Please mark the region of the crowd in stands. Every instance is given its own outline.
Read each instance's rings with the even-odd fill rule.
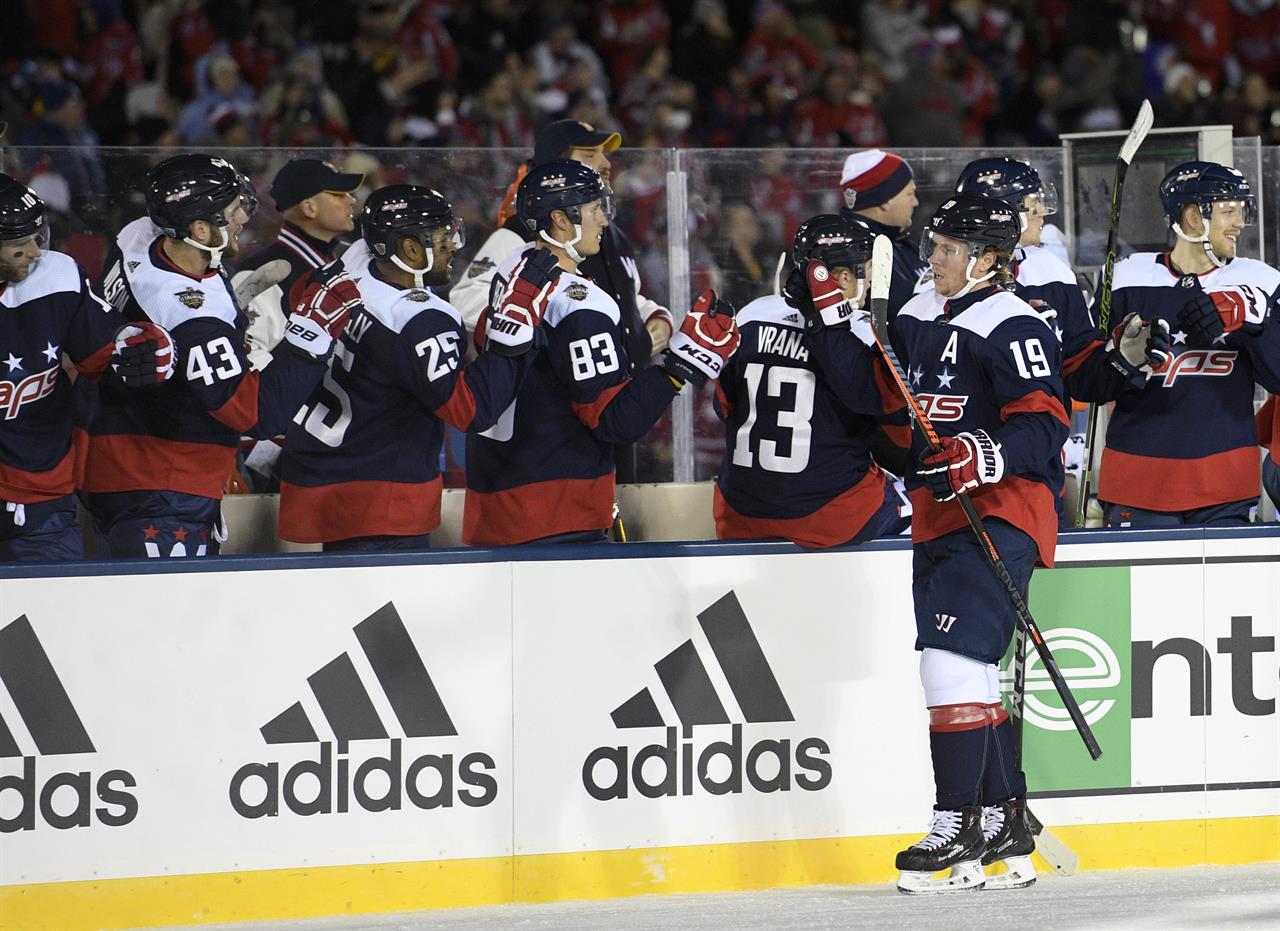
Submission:
[[[726,2],[722,0],[338,0],[319,5],[292,0],[9,0],[0,37],[0,120],[9,122],[9,142],[37,145],[530,146],[537,127],[566,116],[623,133],[629,146],[865,147],[1053,145],[1061,132],[1121,128],[1144,97],[1154,100],[1160,124],[1230,122],[1238,134],[1280,141],[1280,8],[1265,0],[1025,0],[840,0]],[[102,173],[89,160],[56,166],[78,198],[101,195]]]

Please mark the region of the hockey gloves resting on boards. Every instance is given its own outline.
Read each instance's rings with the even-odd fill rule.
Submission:
[[[341,337],[354,310],[362,306],[360,292],[340,261],[335,260],[300,279],[291,289],[290,300],[291,312],[286,321],[283,339],[302,352],[317,358],[326,358],[332,350],[334,341]]]
[[[734,317],[735,309],[731,304],[718,298],[714,290],[708,289],[700,295],[678,329],[672,336],[662,363],[669,376],[682,383],[690,383],[701,389],[708,380],[719,378],[724,365],[737,349],[741,336]]]
[[[533,346],[536,332],[540,325],[561,272],[556,256],[546,249],[536,248],[527,253],[513,271],[512,280],[497,308],[489,315],[485,332],[485,347],[501,355],[512,356],[523,354]]]
[[[948,501],[981,485],[997,483],[1004,476],[1005,464],[1001,444],[984,430],[940,438],[941,451],[922,455],[919,475],[934,498],[939,501]]]
[[[1111,365],[1127,378],[1144,384],[1147,374],[1165,367],[1171,355],[1171,338],[1168,323],[1160,318],[1149,322],[1143,320],[1135,313],[1129,313],[1112,331],[1111,338],[1106,347],[1107,358]]]
[[[1246,284],[1196,294],[1181,309],[1178,316],[1179,327],[1187,333],[1189,345],[1207,349],[1225,334],[1238,331],[1251,336],[1261,332],[1268,318],[1270,310],[1270,297],[1263,289]]]
[[[783,298],[788,304],[797,308],[805,319],[805,332],[814,333],[826,327],[848,327],[854,312],[853,306],[845,297],[827,266],[821,262],[813,259],[804,259],[790,272],[782,290]]]
[[[148,321],[141,321],[121,327],[115,334],[115,347],[111,360],[111,368],[126,386],[132,388],[147,387],[163,383],[173,376],[176,356],[171,336],[165,328]]]

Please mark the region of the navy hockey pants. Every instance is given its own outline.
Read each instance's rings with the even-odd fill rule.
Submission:
[[[1108,504],[1105,508],[1106,526],[1110,528],[1166,528],[1186,526],[1244,526],[1250,524],[1250,512],[1258,503],[1257,497],[1248,500],[1179,512],[1163,512],[1146,510],[1124,505]]]
[[[0,512],[0,561],[50,561],[79,560],[84,558],[84,544],[82,530],[76,518],[77,499],[72,494],[43,502],[22,505],[4,501],[4,510]]]

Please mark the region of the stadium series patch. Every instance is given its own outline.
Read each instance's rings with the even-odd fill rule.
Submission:
[[[495,260],[487,258],[476,258],[466,273],[468,278],[476,278],[494,268],[496,264]]]
[[[194,310],[203,306],[206,296],[203,291],[195,288],[188,288],[175,294],[179,301],[189,308]]]
[[[569,299],[575,301],[582,301],[588,296],[588,288],[583,284],[575,282],[568,285],[565,289],[565,296]]]

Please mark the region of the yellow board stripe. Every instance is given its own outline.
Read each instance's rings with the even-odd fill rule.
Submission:
[[[33,931],[162,926],[423,910],[511,903],[618,897],[637,894],[709,892],[823,884],[885,883],[895,877],[893,854],[919,837],[910,835],[686,846],[458,860],[205,874],[0,887],[0,930]],[[1054,831],[1079,857],[1084,870],[1280,861],[1280,816],[1054,827]]]

